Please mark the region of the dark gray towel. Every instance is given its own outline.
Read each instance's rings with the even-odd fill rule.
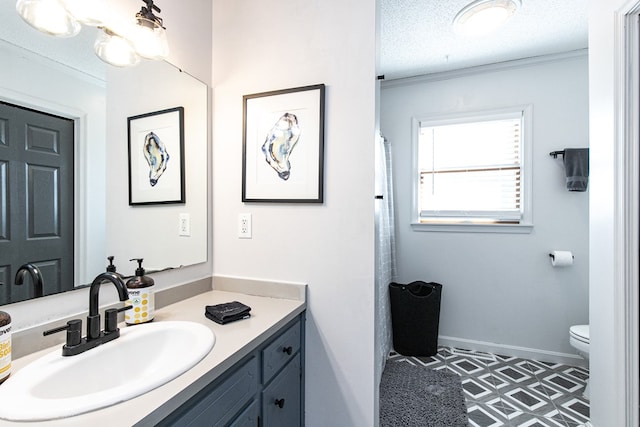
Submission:
[[[566,177],[566,186],[568,191],[575,191],[584,192],[587,188],[589,172],[589,149],[587,148],[574,149],[570,148],[564,148],[564,162]]]
[[[237,301],[214,305],[209,305],[205,307],[205,316],[217,323],[224,324],[238,320],[249,318],[250,314],[251,308]]]

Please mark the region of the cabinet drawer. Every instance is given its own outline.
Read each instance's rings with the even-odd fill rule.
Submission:
[[[253,357],[221,382],[215,382],[202,391],[194,399],[195,403],[184,409],[181,415],[172,421],[172,425],[215,426],[227,425],[249,401],[253,399],[258,389],[259,381],[259,366],[257,357]]]
[[[254,400],[249,407],[246,408],[228,427],[254,427],[258,426],[258,420],[260,413],[260,406],[258,400]]]
[[[301,323],[298,321],[283,333],[262,351],[263,369],[263,383],[268,383],[273,377],[298,351],[301,345]]]
[[[301,375],[300,354],[297,354],[275,378],[271,384],[263,390],[262,409],[264,420],[264,427],[276,427],[280,426],[295,427],[301,425]]]

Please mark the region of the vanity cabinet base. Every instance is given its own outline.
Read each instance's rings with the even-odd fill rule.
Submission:
[[[191,398],[159,422],[152,425],[163,426],[261,427],[304,426],[304,312],[278,331],[271,337],[215,380],[208,384]],[[150,419],[143,419],[136,426],[151,425]]]

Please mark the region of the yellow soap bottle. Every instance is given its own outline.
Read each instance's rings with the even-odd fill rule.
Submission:
[[[9,377],[11,369],[11,344],[12,346],[11,337],[11,318],[9,314],[3,311],[0,311],[0,385]]]
[[[129,261],[138,261],[138,267],[135,272],[135,276],[129,279],[126,284],[129,295],[129,299],[125,305],[132,305],[132,309],[125,311],[125,322],[128,326],[152,321],[154,317],[154,280],[150,277],[145,275],[145,271],[142,266],[143,258],[134,258]]]

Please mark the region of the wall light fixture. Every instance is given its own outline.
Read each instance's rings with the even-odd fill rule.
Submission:
[[[76,35],[80,32],[81,26],[68,12],[60,1],[56,0],[18,0],[16,4],[16,9],[19,14],[29,25],[42,32],[51,35],[61,37],[72,37]]]
[[[169,53],[169,48],[163,20],[154,14],[162,11],[154,4],[154,0],[141,0],[146,5],[135,15],[135,19],[126,21],[110,12],[104,0],[17,0],[16,10],[29,25],[47,34],[60,37],[73,37],[81,30],[81,24],[100,28],[94,47],[95,54],[106,63],[120,67],[136,65],[140,61],[140,57],[153,60],[166,59]]]
[[[94,50],[97,56],[103,61],[113,66],[122,67],[134,66],[140,62],[140,58],[134,49],[131,43],[126,39],[106,28],[101,28],[94,44]]]
[[[136,14],[134,34],[132,39],[135,50],[141,56],[148,59],[162,59],[168,57],[169,49],[166,34],[162,19],[154,15],[154,11],[158,12],[162,11],[158,7],[154,5],[152,0],[143,0],[147,5],[147,7],[142,7],[140,11]]]

